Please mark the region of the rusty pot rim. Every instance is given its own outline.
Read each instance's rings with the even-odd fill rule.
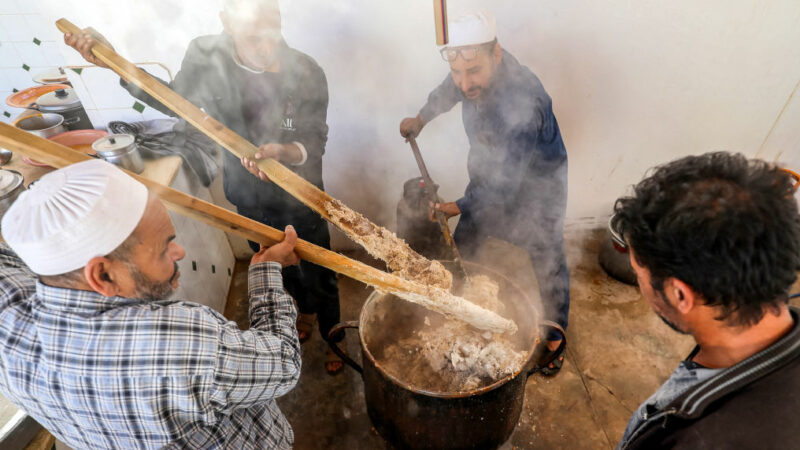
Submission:
[[[482,395],[499,388],[522,374],[531,370],[536,349],[540,341],[537,330],[537,337],[528,352],[527,358],[520,369],[486,386],[469,391],[461,392],[445,392],[431,391],[414,387],[392,375],[382,368],[367,347],[364,338],[364,328],[362,324],[366,323],[366,305],[380,295],[390,295],[373,290],[363,305],[359,314],[359,323],[358,332],[362,355],[366,355],[373,365],[381,375],[402,388],[418,394],[439,398],[452,399],[473,397],[477,395]],[[494,270],[478,263],[467,261],[463,261],[467,265],[477,266],[494,276],[507,281],[522,296],[521,301],[531,304],[530,298],[514,281]]]

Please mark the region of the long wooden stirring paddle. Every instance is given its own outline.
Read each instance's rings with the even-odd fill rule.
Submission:
[[[463,266],[461,255],[456,245],[451,232],[444,212],[434,208],[434,215],[439,225],[446,244],[449,247],[453,257],[455,265],[460,274],[466,282],[470,282],[468,276]],[[406,138],[410,145],[425,185],[425,189],[428,194],[431,203],[435,204],[439,202],[434,182],[431,178],[424,161],[417,143],[413,135]]]
[[[385,245],[368,246],[363,230],[371,230],[373,240],[381,241],[379,227],[273,159],[265,159],[257,162],[259,169],[265,173],[270,180],[343,231],[348,237],[364,246],[372,255],[385,261],[391,269],[405,274],[408,278],[445,287],[450,287],[450,275],[438,262],[428,260],[405,245],[399,253],[388,239],[384,240]],[[252,159],[258,148],[142,70],[102,43],[97,41],[92,48],[93,55],[106,64],[125,80],[139,87],[223,147],[239,158],[246,157]],[[61,32],[77,35],[84,32],[64,18],[57,20],[56,25]],[[343,220],[342,217],[351,217],[355,220]],[[413,269],[403,272],[406,267]],[[335,211],[336,217],[330,212]]]
[[[370,285],[381,291],[388,292],[468,323],[478,328],[496,332],[513,332],[517,329],[514,322],[475,305],[465,300],[425,286],[379,270],[298,238],[295,250],[301,258]],[[283,232],[135,174],[126,172],[146,186],[150,191],[159,196],[169,210],[223,230],[269,246],[284,239]],[[90,159],[89,155],[0,122],[0,146],[25,155],[54,167],[59,168]],[[433,294],[438,298],[430,299]]]

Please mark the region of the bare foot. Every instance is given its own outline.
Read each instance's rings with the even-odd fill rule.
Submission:
[[[328,374],[333,375],[338,373],[342,370],[344,366],[344,362],[339,357],[333,350],[329,348],[326,354],[325,363],[325,367]],[[346,347],[342,350],[346,352]]]
[[[547,341],[546,344],[549,351],[553,352],[557,350],[562,341],[561,339],[554,341]],[[555,362],[551,362],[548,366],[549,369],[556,369]],[[563,363],[564,356],[562,353],[557,359],[559,363]]]

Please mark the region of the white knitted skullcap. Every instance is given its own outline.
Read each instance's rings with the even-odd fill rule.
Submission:
[[[35,273],[42,275],[58,275],[84,267],[92,257],[108,255],[129,237],[143,216],[147,204],[148,192],[146,187],[111,164],[100,160],[91,160],[72,165],[45,175],[19,196],[2,219],[1,228],[3,236],[8,244]]]
[[[449,41],[446,47],[458,47],[476,45],[491,42],[496,38],[496,22],[494,16],[489,13],[480,11],[482,12],[469,12],[461,15],[452,21],[448,21]]]

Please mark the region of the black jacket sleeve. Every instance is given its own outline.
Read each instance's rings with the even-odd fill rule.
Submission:
[[[300,88],[295,90],[300,98],[296,102],[297,109],[294,116],[297,133],[292,134],[284,133],[283,143],[300,142],[305,148],[309,159],[302,165],[311,168],[321,168],[323,157],[328,136],[327,113],[329,100],[327,80],[323,70],[309,58],[298,66],[299,73],[296,79],[300,82]]]
[[[210,94],[203,86],[200,79],[204,74],[203,70],[211,70],[208,61],[208,56],[195,39],[190,43],[182,62],[180,70],[175,75],[174,80],[170,83],[153,76],[157,80],[170,88],[193,104],[202,108],[206,103]],[[120,78],[120,85],[124,88],[134,97],[164,114],[174,117],[178,115],[139,87]]]

